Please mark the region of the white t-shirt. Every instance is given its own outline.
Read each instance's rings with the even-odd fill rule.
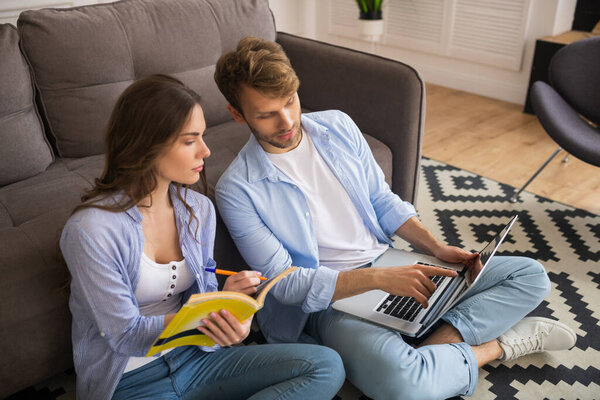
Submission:
[[[266,153],[271,162],[301,189],[307,200],[309,209],[316,235],[319,253],[319,264],[338,270],[349,270],[369,262],[379,256],[387,249],[389,245],[379,243],[374,235],[369,231],[344,188],[318,152],[309,136],[303,132],[301,141],[297,147],[290,151],[280,154]]]

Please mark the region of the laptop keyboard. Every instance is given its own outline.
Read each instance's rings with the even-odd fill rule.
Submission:
[[[414,298],[406,296],[399,296],[388,294],[379,304],[375,309],[375,311],[404,320],[412,322],[419,314],[423,307],[420,303],[416,302]],[[449,277],[443,276],[434,276],[430,278],[438,288],[442,282]],[[430,264],[422,262],[417,263],[421,265],[440,267],[439,265]]]

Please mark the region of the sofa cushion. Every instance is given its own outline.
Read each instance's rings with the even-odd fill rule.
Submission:
[[[384,174],[385,182],[391,187],[393,168],[392,153],[389,147],[379,140],[374,137],[367,134],[364,134],[365,139],[368,144],[375,159],[382,170]]]
[[[99,155],[74,160],[58,159],[44,172],[34,177],[0,188],[0,225],[0,229],[6,227],[19,226],[46,214],[65,209],[72,210],[75,205],[79,204],[84,189],[92,186],[93,179],[101,175],[105,156]]]
[[[273,19],[266,0],[125,0],[119,2],[66,9],[47,9],[22,12],[18,21],[23,51],[32,69],[48,123],[59,153],[62,157],[80,157],[103,153],[103,133],[112,108],[119,94],[135,79],[155,73],[166,73],[181,79],[202,96],[208,127],[230,119],[225,101],[213,80],[214,65],[223,52],[234,48],[241,37],[251,35],[275,40],[275,29]]]
[[[249,139],[251,133],[247,125],[231,121],[207,129],[204,135],[204,141],[211,151],[211,155],[206,161],[206,174],[210,192],[214,194],[214,188],[219,178]]]
[[[19,40],[17,30],[11,24],[0,24],[0,31],[0,187],[32,176],[41,172],[52,162],[53,158],[52,150],[45,138],[43,127],[34,105],[34,91],[28,67],[19,49]],[[3,218],[0,210],[0,221]]]

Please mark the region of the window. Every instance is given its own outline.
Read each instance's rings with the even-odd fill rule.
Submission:
[[[531,0],[385,0],[383,12],[384,18],[384,34],[381,44],[461,59],[513,70],[520,70],[522,61],[526,30],[530,12]],[[358,10],[354,0],[330,0],[329,34],[357,38]]]

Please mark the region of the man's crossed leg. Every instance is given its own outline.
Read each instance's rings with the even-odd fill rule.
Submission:
[[[511,359],[538,351],[567,349],[574,346],[576,337],[572,330],[561,323],[544,318],[523,318],[545,298],[550,289],[550,283],[543,267],[537,261],[520,257],[496,257],[486,269],[478,282],[464,299],[443,317],[444,323],[416,348],[408,344],[398,332],[331,309],[312,314],[304,331],[319,342],[335,349],[343,359],[348,379],[368,396],[378,399],[442,399],[458,395],[470,395],[474,392],[478,377],[478,368],[496,359]]]

